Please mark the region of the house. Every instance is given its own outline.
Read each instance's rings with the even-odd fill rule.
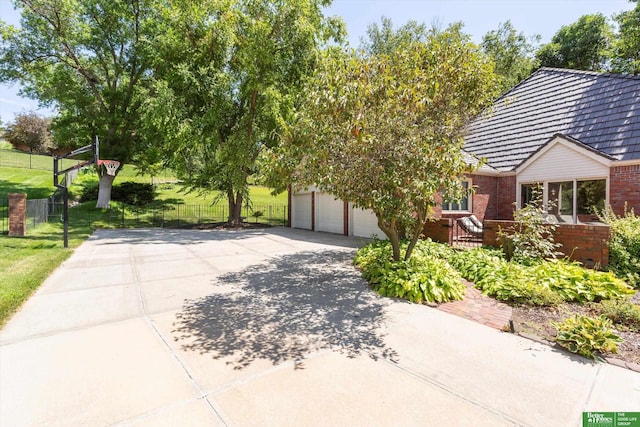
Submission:
[[[542,189],[544,201],[554,207],[550,219],[562,224],[590,224],[598,221],[594,209],[610,205],[619,216],[627,206],[640,213],[640,76],[620,75],[551,68],[541,68],[501,97],[470,125],[464,149],[470,165],[484,159],[482,167],[467,175],[464,185],[474,189],[465,200],[443,202],[436,209],[436,217],[453,218],[474,214],[481,220],[511,220],[515,207],[521,207],[530,200],[533,188],[538,186]],[[360,210],[315,189],[291,194],[291,226],[301,228],[367,237],[376,234],[383,238],[372,213]]]

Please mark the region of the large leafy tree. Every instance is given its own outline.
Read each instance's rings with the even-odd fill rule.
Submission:
[[[636,4],[635,8],[629,11],[623,12],[615,16],[614,20],[618,23],[619,29],[619,33],[613,44],[612,67],[615,72],[629,73],[638,75],[640,72],[640,1],[634,0]]]
[[[395,30],[391,19],[383,16],[380,23],[373,23],[367,26],[367,36],[361,38],[360,48],[368,55],[392,54],[398,49],[416,42],[424,42],[427,38],[429,31],[424,23],[419,23],[414,20],[410,20]]]
[[[592,71],[601,71],[607,69],[614,29],[603,14],[583,15],[575,23],[561,27],[553,37],[550,43],[541,46],[535,54],[541,66],[565,68]]]
[[[482,41],[481,46],[483,51],[495,61],[495,73],[500,77],[500,88],[502,92],[505,92],[530,75],[537,66],[537,62],[534,57],[534,53],[535,49],[534,45],[539,40],[539,36],[535,36],[529,40],[522,32],[518,33],[509,20],[500,24],[497,30],[493,30],[484,35]]]
[[[218,190],[229,204],[229,223],[235,227],[241,222],[241,208],[248,200],[248,178],[256,172],[256,163],[261,150],[278,144],[280,131],[292,112],[294,98],[304,77],[313,70],[318,54],[318,48],[330,39],[342,35],[341,21],[323,17],[322,10],[329,2],[324,0],[289,0],[283,1],[231,0],[178,4],[172,14],[174,18],[173,30],[159,39],[160,61],[156,67],[157,77],[154,100],[148,104],[150,112],[149,130],[164,139],[171,163],[188,185],[195,189]]]
[[[24,148],[28,148],[31,152],[41,154],[48,154],[51,150],[55,148],[51,133],[51,119],[43,117],[33,112],[28,113],[23,113],[16,115],[14,121],[9,123],[3,137],[15,147],[20,149]]]
[[[391,241],[395,260],[408,259],[436,202],[436,194],[441,191],[453,198],[462,197],[464,191],[460,180],[469,167],[465,162],[462,150],[465,128],[470,119],[491,102],[494,96],[495,80],[491,61],[455,27],[442,31],[432,31],[423,43],[413,43],[386,55],[360,56],[356,53],[330,50],[306,87],[297,119],[290,129],[281,153],[283,161],[282,172],[289,173],[298,186],[314,185],[360,208],[371,209],[376,215],[379,227]],[[411,239],[407,249],[402,255],[400,241],[405,236]]]
[[[21,10],[21,29],[0,23],[2,42],[0,46],[0,81],[18,81],[24,86],[24,93],[46,105],[55,107],[60,114],[53,122],[58,145],[75,147],[89,144],[95,135],[99,137],[101,157],[126,162],[130,160],[144,138],[140,132],[142,92],[150,78],[152,53],[149,43],[156,35],[164,3],[159,0],[14,0],[15,6]],[[97,207],[108,207],[113,178],[98,167],[100,178],[100,191]]]

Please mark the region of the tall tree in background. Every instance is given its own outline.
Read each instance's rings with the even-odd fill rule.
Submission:
[[[460,181],[464,172],[469,170],[462,153],[463,138],[467,122],[493,99],[495,82],[491,61],[459,31],[459,26],[441,32],[431,31],[424,43],[415,43],[393,50],[390,55],[366,55],[330,50],[305,89],[300,111],[279,153],[273,153],[277,162],[278,156],[286,162],[280,171],[290,175],[298,186],[315,185],[338,198],[352,202],[356,207],[372,210],[376,215],[379,227],[391,241],[394,260],[408,259],[436,201],[436,193],[441,190],[452,198],[463,197],[464,190]],[[412,239],[405,253],[401,253],[400,240],[405,237]]]
[[[525,36],[522,32],[518,33],[509,20],[500,24],[497,30],[493,30],[484,35],[481,44],[482,50],[495,61],[495,72],[498,76],[500,80],[500,91],[504,93],[529,76],[537,66],[537,62],[534,57],[535,48],[534,43],[539,42],[540,36],[534,36],[531,41]]]
[[[152,0],[14,0],[15,7],[21,9],[21,30],[0,22],[1,43],[0,48],[0,82],[19,82],[24,88],[23,93],[45,105],[55,107],[60,114],[53,123],[59,145],[75,147],[89,144],[95,135],[100,137],[100,156],[126,163],[131,159],[144,137],[140,132],[142,93],[149,80],[152,53],[149,48],[149,42],[157,33],[155,26],[160,20],[164,2]],[[113,178],[98,167],[100,186],[97,207],[108,207]]]
[[[32,153],[41,154],[49,154],[55,147],[51,133],[51,120],[32,112],[17,114],[13,122],[9,123],[4,135],[5,139],[18,149],[28,148]]]
[[[603,14],[583,15],[575,23],[561,27],[559,31],[554,35],[551,42],[540,47],[536,54],[541,66],[564,68],[592,71],[600,71],[608,69],[613,33],[612,26]]]
[[[429,31],[424,23],[421,24],[414,20],[410,20],[405,24],[396,30],[390,18],[382,16],[380,25],[373,23],[367,26],[367,37],[362,37],[360,47],[367,55],[379,55],[383,54],[392,55],[396,50],[416,42],[422,42],[426,41]]]
[[[613,17],[619,26],[619,33],[613,45],[613,50],[612,67],[614,72],[636,74],[640,74],[640,1],[633,0],[636,4],[635,9],[621,13]]]
[[[256,163],[262,149],[278,145],[280,131],[292,113],[294,99],[305,76],[314,70],[319,48],[331,38],[342,35],[341,20],[326,19],[321,10],[330,3],[324,0],[294,0],[278,1],[248,0],[183,3],[171,13],[174,17],[173,32],[161,37],[158,49],[161,56],[156,68],[158,78],[151,101],[147,107],[150,112],[149,130],[165,140],[167,152],[171,157],[170,163],[189,186],[195,189],[219,190],[229,203],[229,224],[236,227],[241,221],[241,208],[248,200],[248,178],[256,172]]]

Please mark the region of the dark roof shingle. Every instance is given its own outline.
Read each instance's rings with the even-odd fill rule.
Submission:
[[[465,141],[465,150],[481,158],[485,158],[492,167],[502,171],[512,170],[528,158],[554,135],[560,133],[575,139],[593,149],[619,160],[640,159],[640,77],[636,76],[598,73],[563,69],[541,68],[496,101],[490,109],[472,123]]]

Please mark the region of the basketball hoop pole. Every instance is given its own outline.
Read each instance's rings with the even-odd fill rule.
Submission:
[[[64,248],[68,248],[68,228],[69,224],[68,207],[68,183],[65,177],[65,185],[60,185],[58,177],[71,171],[93,164],[97,164],[99,159],[99,141],[97,136],[94,136],[94,140],[93,143],[72,151],[66,155],[60,156],[55,156],[53,160],[53,181],[55,187],[61,190],[63,198],[63,210]],[[70,167],[63,170],[59,170],[59,162],[60,160],[90,151],[93,151],[93,158]]]

